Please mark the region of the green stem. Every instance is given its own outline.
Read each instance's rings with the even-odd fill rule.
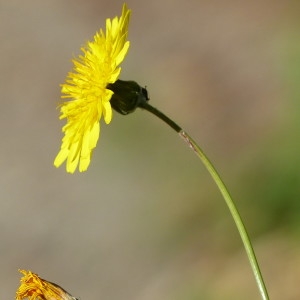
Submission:
[[[143,108],[152,113],[165,122],[179,134],[188,145],[200,159],[212,177],[220,191],[230,211],[242,240],[245,249],[255,278],[262,298],[264,300],[268,300],[269,298],[268,294],[255,254],[254,250],[252,246],[244,224],[231,196],[226,186],[222,180],[220,176],[213,165],[203,151],[193,139],[179,126],[173,121],[157,109],[151,106],[148,102],[144,102],[140,107]]]

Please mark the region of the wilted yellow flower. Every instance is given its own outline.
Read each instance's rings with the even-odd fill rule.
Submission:
[[[73,60],[74,66],[73,71],[69,73],[65,83],[62,86],[62,98],[69,98],[69,101],[63,102],[60,107],[61,112],[60,119],[67,118],[67,123],[63,128],[64,135],[60,151],[54,160],[54,164],[57,168],[66,160],[66,171],[72,173],[76,170],[79,162],[79,171],[85,171],[89,166],[93,149],[96,147],[100,132],[100,121],[102,114],[106,124],[110,123],[112,116],[112,110],[110,102],[113,92],[107,86],[115,82],[118,78],[121,70],[119,66],[125,57],[129,47],[129,42],[127,40],[130,11],[124,3],[121,18],[106,19],[106,33],[101,30],[95,34],[94,40],[87,43],[81,50],[83,54]]]
[[[21,284],[16,293],[16,300],[21,300],[25,299],[34,300],[79,300],[72,296],[62,288],[56,284],[47,281],[41,278],[36,274],[30,271],[22,270],[18,270],[24,275],[21,279]]]

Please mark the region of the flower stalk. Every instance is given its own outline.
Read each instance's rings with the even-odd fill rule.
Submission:
[[[117,111],[124,115],[132,112],[139,107],[151,113],[163,121],[179,134],[179,135],[195,153],[199,158],[206,168],[217,186],[223,197],[234,221],[241,238],[251,266],[258,287],[263,300],[267,300],[269,299],[267,290],[256,258],[255,253],[250,240],[244,224],[236,206],[226,186],[214,166],[204,152],[186,131],[185,131],[171,119],[159,110],[149,104],[149,97],[146,89],[141,87],[135,81],[125,81],[117,80],[116,83],[110,85],[109,87],[114,93],[111,100],[112,107]]]
[[[260,293],[263,300],[268,300],[269,298],[268,294],[258,262],[252,245],[246,229],[238,210],[225,184],[217,171],[214,166],[204,152],[199,146],[186,131],[185,131],[172,120],[160,111],[152,106],[148,102],[144,102],[140,107],[150,112],[162,120],[178,133],[179,135],[187,144],[194,152],[199,158],[204,165],[214,181],[222,195],[234,221],[243,243],[250,264]]]

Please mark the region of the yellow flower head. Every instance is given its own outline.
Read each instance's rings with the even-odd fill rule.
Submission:
[[[81,48],[82,54],[77,58],[73,60],[74,66],[73,71],[68,74],[66,81],[62,86],[62,98],[68,98],[70,101],[63,102],[60,107],[61,114],[60,119],[67,118],[67,123],[63,128],[64,135],[60,151],[54,160],[54,164],[57,168],[66,160],[66,168],[67,172],[74,173],[78,165],[80,172],[87,170],[90,163],[92,152],[96,146],[100,132],[100,121],[102,114],[106,124],[110,123],[112,116],[112,110],[110,102],[113,92],[107,86],[113,83],[118,79],[121,69],[119,66],[125,57],[129,47],[129,42],[127,40],[130,11],[124,3],[121,18],[106,19],[106,33],[101,30],[95,34],[94,39]]]
[[[59,286],[55,284],[42,279],[36,274],[31,272],[32,271],[18,270],[24,275],[21,279],[21,284],[19,288],[16,293],[16,300],[21,300],[25,299],[32,300],[79,300],[72,296]]]

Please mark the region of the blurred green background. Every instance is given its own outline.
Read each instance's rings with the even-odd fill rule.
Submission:
[[[79,54],[80,47],[100,28],[104,26],[106,17],[120,16],[122,1],[70,0],[32,1],[0,0],[1,74],[0,185],[1,189],[0,220],[1,299],[13,299],[20,280],[19,268],[30,269],[49,281],[56,282],[80,299],[141,300],[260,299],[252,273],[239,237],[228,210],[216,187],[200,162],[173,131],[147,112],[140,110],[126,117],[115,114],[109,127],[102,123],[101,137],[87,173],[66,174],[64,167],[53,168],[53,160],[60,146],[62,122],[58,120],[57,105],[60,99],[60,87],[71,67],[71,58]],[[158,107],[186,129],[199,143],[217,167],[235,200],[251,237],[270,295],[271,299],[300,299],[299,279],[300,273],[300,177],[299,173],[300,43],[300,3],[296,1],[265,0],[261,1],[165,1],[157,0],[147,1],[127,0],[132,12],[129,36],[131,47],[122,69],[121,79],[131,79],[148,88],[152,105]]]

